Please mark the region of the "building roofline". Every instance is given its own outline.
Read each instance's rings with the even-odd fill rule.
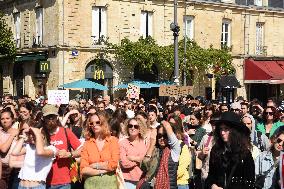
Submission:
[[[220,7],[225,8],[230,8],[249,11],[263,12],[276,13],[280,14],[284,14],[284,8],[265,7],[261,6],[249,5],[250,6],[245,5],[241,5],[233,3],[216,2],[203,0],[187,0],[186,4],[188,5],[193,4],[198,4],[211,5]]]

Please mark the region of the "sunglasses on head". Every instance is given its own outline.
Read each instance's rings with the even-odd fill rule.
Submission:
[[[128,124],[128,128],[130,129],[131,128],[139,129],[139,125]]]
[[[272,117],[273,113],[274,112],[265,112],[265,115],[271,115]]]
[[[162,139],[167,139],[167,134],[163,134],[159,133],[157,135],[158,140],[159,139],[164,138]]]
[[[277,138],[276,142],[279,144],[282,143],[282,145],[284,141],[282,139],[278,138]]]
[[[101,123],[101,121],[97,121],[95,122],[91,122],[90,121],[89,126],[100,125]]]

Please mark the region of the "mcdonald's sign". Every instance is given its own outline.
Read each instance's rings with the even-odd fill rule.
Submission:
[[[50,68],[50,61],[40,61],[39,66],[39,71],[42,73],[46,73],[51,71]]]
[[[104,79],[104,74],[103,70],[96,70],[94,73],[94,79],[99,80],[100,79]]]

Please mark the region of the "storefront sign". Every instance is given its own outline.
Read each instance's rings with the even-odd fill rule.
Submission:
[[[104,75],[104,71],[102,70],[96,70],[94,73],[94,79],[99,80],[100,79],[104,79],[105,78]]]
[[[69,90],[48,90],[48,104],[58,105],[59,104],[68,104],[69,102]]]
[[[159,96],[165,96],[174,97],[178,96],[178,97],[182,96],[186,96],[190,94],[192,94],[193,87],[191,86],[183,86],[167,85],[161,85],[159,89]]]
[[[39,71],[42,73],[46,73],[51,71],[50,68],[50,61],[40,61],[39,66]]]

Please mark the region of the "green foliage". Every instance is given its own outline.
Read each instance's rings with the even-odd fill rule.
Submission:
[[[16,47],[13,38],[13,34],[11,30],[8,26],[3,17],[3,14],[0,13],[0,55],[5,56],[11,58],[15,57],[16,53]]]
[[[162,68],[172,72],[174,68],[174,45],[164,46],[160,46],[156,43],[154,39],[150,37],[144,38],[141,37],[137,42],[133,42],[126,38],[121,41],[121,44],[117,45],[109,44],[109,48],[114,49],[114,53],[117,59],[123,63],[129,66],[139,65],[142,68],[147,69],[151,69],[153,64],[160,64]],[[180,70],[183,70],[188,73],[193,69],[205,71],[213,70],[215,75],[219,77],[220,75],[233,73],[234,69],[232,65],[232,57],[227,49],[215,49],[211,46],[210,48],[206,49],[200,47],[196,42],[187,39],[186,46],[186,53],[184,53],[184,39],[179,42],[179,64]]]

